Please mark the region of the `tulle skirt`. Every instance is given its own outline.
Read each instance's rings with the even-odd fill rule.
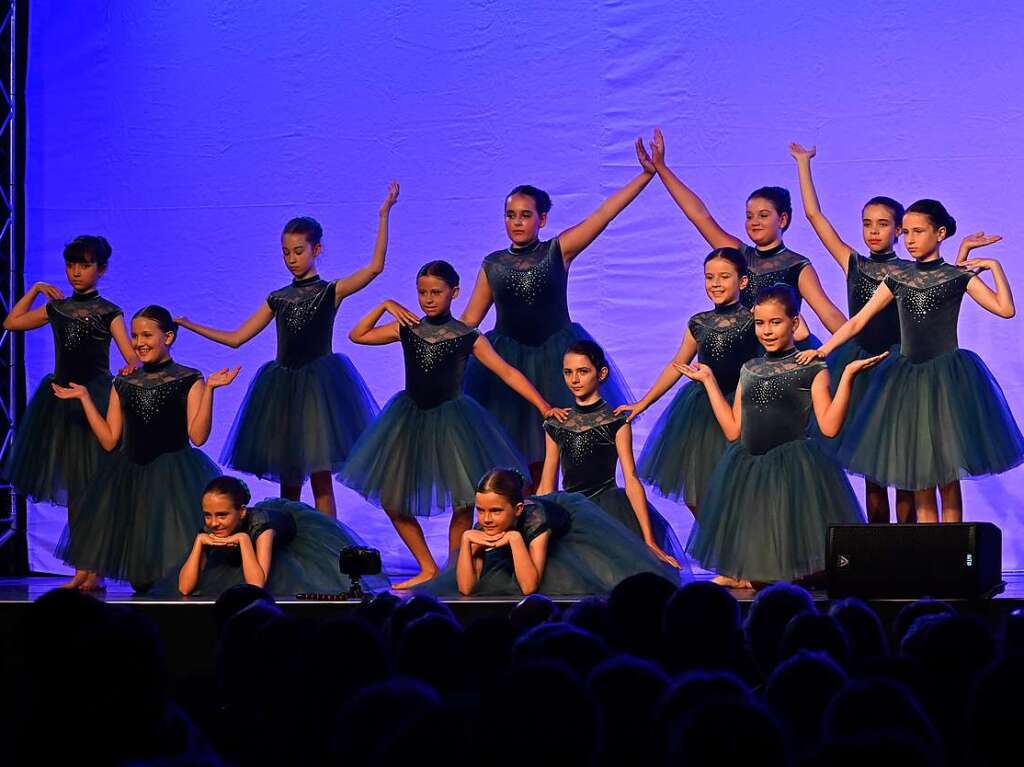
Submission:
[[[658,419],[642,450],[637,463],[638,474],[645,481],[651,484],[658,493],[674,501],[683,500],[689,507],[699,507],[705,492],[708,479],[729,444],[713,412],[704,385],[691,381],[682,387]],[[731,403],[734,395],[731,391],[726,396]]]
[[[924,489],[961,479],[1002,473],[1024,461],[1024,440],[999,386],[980,358],[974,353],[960,348],[918,364],[901,355],[895,355],[882,374],[875,374],[865,395],[871,406],[862,408],[848,425],[838,456],[844,466],[878,484],[911,490]]]
[[[48,502],[63,506],[76,502],[102,463],[108,459],[108,453],[102,448],[88,424],[80,401],[74,400],[61,400],[54,395],[50,385],[55,381],[53,374],[44,377],[31,399],[19,427],[5,475],[18,492],[38,502]],[[85,385],[100,414],[106,414],[111,388],[111,377],[99,377]]]
[[[460,396],[430,409],[422,409],[403,391],[394,396],[352,449],[348,460],[337,476],[340,481],[376,505],[402,515],[429,516],[453,508],[473,507],[475,500],[475,486],[484,473],[495,467],[515,468],[528,476],[528,471],[511,441],[492,416],[471,398]]]
[[[687,546],[687,552],[705,568],[733,578],[765,581],[791,580],[824,570],[827,528],[830,524],[864,523],[864,516],[848,480],[838,463],[824,452],[814,439],[789,441],[761,455],[752,455],[740,442],[730,445],[710,478],[698,521],[692,530]]]
[[[287,545],[274,548],[269,579],[264,587],[276,596],[292,596],[301,592],[326,593],[331,594],[347,592],[351,585],[349,578],[339,572],[339,555],[343,548],[354,545],[363,546],[364,542],[352,529],[327,517],[306,504],[281,498],[270,498],[254,504],[261,508],[288,513],[294,521],[296,530],[294,537]],[[225,549],[209,554],[194,594],[198,596],[216,597],[233,586],[245,583],[240,556],[237,549]],[[149,593],[157,595],[177,595],[178,572],[188,555],[180,558],[177,568],[167,573]],[[363,576],[361,583],[368,590],[386,590],[391,586],[385,576]]]
[[[541,346],[524,345],[493,329],[485,335],[497,352],[506,362],[523,373],[552,406],[571,407],[574,401],[562,375],[563,358],[566,348],[578,340],[594,340],[584,328],[575,322],[549,337]],[[501,426],[512,438],[519,451],[530,464],[544,460],[545,443],[541,417],[535,408],[511,389],[473,357],[468,363],[465,381],[465,392],[493,414]],[[632,401],[632,396],[624,378],[609,357],[609,375],[600,390],[601,396],[614,407]]]
[[[380,410],[359,372],[344,354],[329,354],[297,369],[286,368],[273,361],[261,366],[249,387],[221,456],[222,463],[236,470],[286,484],[299,485],[313,472],[336,472],[341,468],[355,442]]]
[[[67,564],[147,587],[177,565],[203,527],[201,496],[207,483],[222,472],[202,451],[192,446],[163,455],[144,465],[135,464],[119,451],[111,455],[81,498],[77,514],[62,536],[56,552]]]
[[[627,577],[644,572],[655,573],[678,583],[689,573],[677,571],[656,558],[642,541],[583,495],[576,493],[553,493],[538,498],[558,505],[567,511],[571,520],[570,530],[559,538],[550,542],[539,592],[548,595],[573,595],[606,594]],[[511,557],[507,548],[488,555],[473,596],[517,596],[523,593],[515,578]],[[419,590],[439,596],[458,596],[454,562]]]
[[[643,540],[641,527],[625,490],[619,487],[611,487],[589,498],[594,502],[606,513],[632,532],[636,536]],[[685,551],[670,524],[652,504],[648,501],[648,513],[654,540],[663,551],[673,556],[682,564],[685,560]]]

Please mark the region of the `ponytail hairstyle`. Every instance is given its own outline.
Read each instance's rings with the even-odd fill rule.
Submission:
[[[771,186],[767,186],[756,189],[748,196],[747,201],[757,198],[768,200],[773,206],[780,217],[784,214],[788,217],[785,224],[781,228],[784,233],[789,227],[792,221],[792,208],[790,192],[785,187]]]
[[[755,306],[773,301],[781,304],[788,318],[796,318],[800,311],[800,297],[793,288],[787,284],[779,282],[762,289],[757,293],[754,304]]]
[[[316,219],[307,216],[293,218],[287,222],[283,230],[282,235],[289,234],[297,234],[301,235],[313,246],[320,245],[322,240],[323,232],[322,227]]]
[[[735,268],[740,279],[748,275],[748,267],[746,259],[741,251],[735,248],[728,247],[714,249],[705,257],[704,262],[705,267],[711,260],[718,259],[726,260],[731,263]]]
[[[875,196],[866,202],[861,211],[872,205],[879,205],[889,209],[894,219],[894,225],[898,230],[901,226],[905,210],[901,203],[890,197],[884,196]]]
[[[452,289],[458,288],[460,283],[460,278],[458,273],[455,269],[449,262],[442,260],[435,260],[428,263],[421,267],[417,274],[417,280],[421,277],[428,276],[435,277],[441,279]]]
[[[494,493],[501,496],[510,502],[513,507],[524,502],[524,489],[526,481],[523,475],[515,469],[509,468],[494,468],[485,473],[478,482],[475,491],[479,493]]]
[[[210,481],[205,488],[202,495],[213,494],[221,495],[229,498],[234,508],[239,509],[247,505],[251,499],[251,493],[246,483],[238,478],[226,475],[221,475]]]
[[[956,220],[952,217],[942,203],[933,199],[922,199],[915,202],[906,209],[906,213],[919,213],[927,216],[935,229],[946,228],[946,239],[951,238],[957,230]]]
[[[512,189],[505,198],[506,206],[508,199],[515,195],[522,195],[532,197],[538,214],[542,215],[546,214],[551,210],[552,202],[548,193],[532,185],[519,185]]]
[[[132,318],[133,320],[137,318],[144,318],[155,322],[163,333],[173,333],[175,337],[168,345],[176,339],[178,328],[177,324],[168,310],[162,306],[158,305],[149,305],[135,312]]]

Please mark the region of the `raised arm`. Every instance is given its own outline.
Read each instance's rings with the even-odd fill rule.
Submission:
[[[861,332],[869,320],[875,316],[892,301],[894,297],[887,285],[883,282],[878,287],[872,297],[859,312],[844,323],[834,333],[831,338],[818,349],[804,351],[797,354],[797,359],[804,364],[814,359],[823,359],[834,350]]]
[[[230,384],[237,376],[241,366],[232,369],[224,368],[210,375],[205,382],[201,379],[197,380],[189,390],[187,402],[188,433],[193,445],[200,446],[206,443],[210,434],[212,424],[213,394],[216,389]]]
[[[493,295],[485,272],[481,267],[478,274],[471,297],[460,319],[464,323],[472,327],[478,327],[489,310],[493,303]]]
[[[722,228],[710,213],[701,199],[680,180],[666,164],[664,139],[660,129],[655,129],[651,145],[652,164],[670,195],[685,215],[712,248],[732,247],[737,248],[742,245],[742,241]]]
[[[627,423],[620,427],[615,437],[617,453],[625,484],[625,492],[639,524],[645,543],[659,559],[677,569],[680,565],[676,559],[661,549],[654,537],[645,491],[636,473],[635,461],[633,451],[631,426]]]
[[[122,374],[127,374],[138,365],[140,361],[131,343],[123,316],[118,314],[111,323],[110,329],[112,337],[121,355],[125,362],[125,366],[121,370]]]
[[[848,271],[851,247],[843,241],[821,210],[811,173],[811,160],[816,154],[816,146],[808,149],[796,143],[790,143],[789,149],[797,164],[801,196],[805,214],[820,240],[845,273]]]
[[[623,187],[608,198],[590,215],[580,223],[560,233],[558,238],[564,262],[567,266],[587,247],[594,241],[615,217],[631,203],[650,182],[655,174],[655,168],[643,150],[642,140],[636,139],[636,150],[643,170]]]
[[[47,301],[63,299],[64,295],[59,289],[52,285],[38,281],[17,301],[3,321],[3,328],[9,331],[25,331],[35,329],[47,324],[48,320],[45,304],[33,310],[31,306],[37,296],[41,294],[45,296]]]
[[[87,389],[83,386],[72,382],[66,387],[62,387],[56,384],[51,384],[54,395],[61,399],[76,399],[80,400],[84,413],[91,429],[103,449],[109,452],[115,448],[120,440],[122,431],[122,413],[116,387],[112,387],[110,395],[106,417],[100,413],[93,402]]]
[[[545,455],[539,484],[536,490],[536,495],[545,495],[556,491],[558,487],[558,471],[560,459],[560,447],[549,434],[545,433]]]
[[[848,411],[854,378],[863,371],[876,365],[888,356],[888,351],[869,358],[856,360],[847,365],[841,377],[834,398],[831,394],[831,386],[830,375],[827,369],[823,369],[813,380],[811,390],[813,407],[820,431],[825,437],[832,438],[839,434]]]
[[[411,326],[419,323],[418,318],[395,301],[385,300],[359,320],[349,333],[349,339],[354,343],[364,345],[383,345],[400,341],[399,325]],[[389,313],[397,319],[380,327],[376,326],[385,312]]]
[[[259,334],[273,319],[273,313],[269,306],[265,303],[237,329],[233,331],[219,330],[198,324],[182,316],[174,319],[179,325],[208,339],[233,348],[237,348]]]
[[[618,413],[630,411],[626,423],[630,423],[656,402],[675,385],[682,375],[676,366],[689,364],[697,354],[698,344],[688,328],[674,357],[664,368],[656,381],[644,396],[637,403],[621,405],[614,411]]]
[[[517,369],[510,365],[496,353],[490,343],[484,336],[480,335],[474,343],[473,353],[477,360],[496,375],[507,385],[536,408],[544,418],[553,417],[563,421],[567,415],[565,410],[552,407],[542,396],[528,379]]]
[[[344,298],[357,292],[365,287],[384,270],[389,234],[389,214],[391,209],[397,201],[399,196],[399,183],[393,180],[389,185],[387,195],[380,208],[377,233],[373,256],[368,264],[335,283],[335,300],[337,305]]]
[[[834,333],[845,323],[847,318],[830,299],[822,287],[816,271],[812,265],[807,265],[801,270],[797,281],[800,294],[830,333]]]
[[[741,385],[736,388],[734,404],[730,405],[722,393],[709,366],[698,364],[691,365],[680,365],[676,367],[681,374],[704,385],[714,414],[719,423],[727,440],[731,442],[739,438],[741,429],[741,410],[740,406],[742,397]]]
[[[1010,286],[1000,262],[994,259],[965,259],[962,265],[969,269],[991,270],[995,284],[995,290],[990,289],[977,275],[968,283],[967,292],[978,304],[991,313],[1004,318],[1012,318],[1015,314],[1014,300]],[[990,245],[1002,240],[1001,236],[995,235],[986,236],[982,231],[964,238],[961,244],[960,253],[964,258],[974,249]]]

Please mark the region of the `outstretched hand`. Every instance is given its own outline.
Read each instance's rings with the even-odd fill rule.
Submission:
[[[669,565],[677,570],[681,569],[679,562],[673,557],[660,548],[656,543],[650,541],[646,544],[653,554],[661,561]]]
[[[60,399],[69,400],[75,399],[82,400],[89,398],[89,391],[83,386],[69,381],[68,387],[63,387],[55,383],[50,384],[54,395]]]
[[[656,174],[657,170],[651,157],[644,146],[643,139],[638,137],[635,142],[635,147],[638,160],[644,171],[651,174]]]
[[[141,359],[134,362],[126,363],[119,371],[118,375],[123,377],[130,375],[142,366]]]
[[[805,365],[817,360],[826,358],[821,354],[819,349],[810,349],[798,352],[795,358],[798,363],[802,365]]]
[[[550,407],[543,412],[544,419],[553,418],[560,422],[565,422],[569,415],[569,408]]]
[[[855,360],[847,364],[845,371],[849,371],[850,375],[856,375],[863,371],[876,365],[890,355],[888,351],[865,359]]]
[[[957,261],[957,266],[966,266],[968,261],[967,256],[970,251],[978,248],[987,246],[998,242],[1002,240],[1002,235],[986,235],[982,230],[973,234],[967,236],[962,240],[958,254]]]
[[[212,389],[223,387],[228,385],[234,381],[240,370],[240,365],[232,369],[224,368],[215,372],[210,374],[207,379],[207,386]]]
[[[672,363],[673,367],[680,373],[690,379],[698,382],[704,384],[714,379],[713,373],[710,367],[699,363],[695,363],[688,365],[676,363]]]
[[[380,209],[380,214],[383,215],[387,214],[396,203],[399,197],[400,189],[399,183],[396,181],[391,181],[388,186],[388,191]]]
[[[808,161],[816,155],[816,147],[814,146],[808,149],[795,142],[789,143],[789,151],[793,158],[798,161],[804,160]]]
[[[650,144],[651,155],[653,164],[657,168],[663,167],[665,163],[665,147],[664,138],[660,128],[654,128],[653,135]]]
[[[626,412],[630,413],[626,420],[627,424],[631,423],[647,409],[647,406],[638,402],[636,403],[629,403],[621,405],[615,408],[614,412],[616,415],[620,415]]]

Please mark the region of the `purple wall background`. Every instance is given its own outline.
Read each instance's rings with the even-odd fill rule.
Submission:
[[[401,386],[400,349],[352,347],[345,335],[358,316],[386,296],[414,304],[413,271],[428,258],[452,260],[470,286],[483,254],[503,245],[502,196],[515,183],[535,183],[554,197],[549,235],[576,222],[637,171],[630,142],[660,124],[667,136],[669,162],[705,199],[724,227],[742,234],[744,196],[762,183],[797,187],[788,141],[819,145],[815,171],[824,208],[847,241],[859,244],[859,207],[868,196],[937,197],[946,203],[965,233],[981,229],[1005,235],[986,255],[1004,259],[1012,282],[1023,274],[1016,257],[1024,235],[1016,185],[1024,175],[1024,106],[1019,85],[1024,59],[1018,38],[1024,12],[995,3],[934,2],[863,2],[848,8],[800,0],[791,4],[596,0],[381,4],[260,1],[208,3],[37,0],[32,3],[28,103],[27,278],[63,284],[61,246],[78,233],[103,233],[115,251],[102,291],[130,312],[151,301],[213,325],[235,326],[288,277],[279,257],[279,229],[291,215],[314,214],[326,228],[322,274],[339,276],[370,256],[379,202],[391,177],[402,181],[386,273],[340,308],[335,348],[353,357],[381,404]],[[612,353],[639,396],[678,345],[687,317],[707,307],[699,270],[707,249],[656,181],[572,267],[569,296],[573,313]],[[275,354],[272,329],[237,351],[183,333],[175,357],[208,372],[225,364],[243,364],[239,382],[218,394],[216,423],[206,452],[216,458],[243,393],[258,365]],[[964,308],[960,343],[986,358],[1016,412],[1024,417],[1020,321],[1001,321],[970,304]],[[1002,526],[1006,567],[1024,567],[1024,537],[1018,513],[1024,473],[965,483],[966,517]],[[382,514],[339,486],[340,516],[383,550],[392,572],[412,566]],[[845,309],[842,273],[818,243],[799,209],[786,243],[814,259],[828,293]],[[64,510],[33,506],[30,518],[32,565],[48,571]],[[52,366],[51,339],[43,330],[26,343],[30,387]],[[667,398],[637,426],[637,450]],[[658,500],[685,536],[686,512]],[[447,520],[431,521],[432,544],[439,545]],[[275,494],[274,486],[256,481],[253,494]]]

